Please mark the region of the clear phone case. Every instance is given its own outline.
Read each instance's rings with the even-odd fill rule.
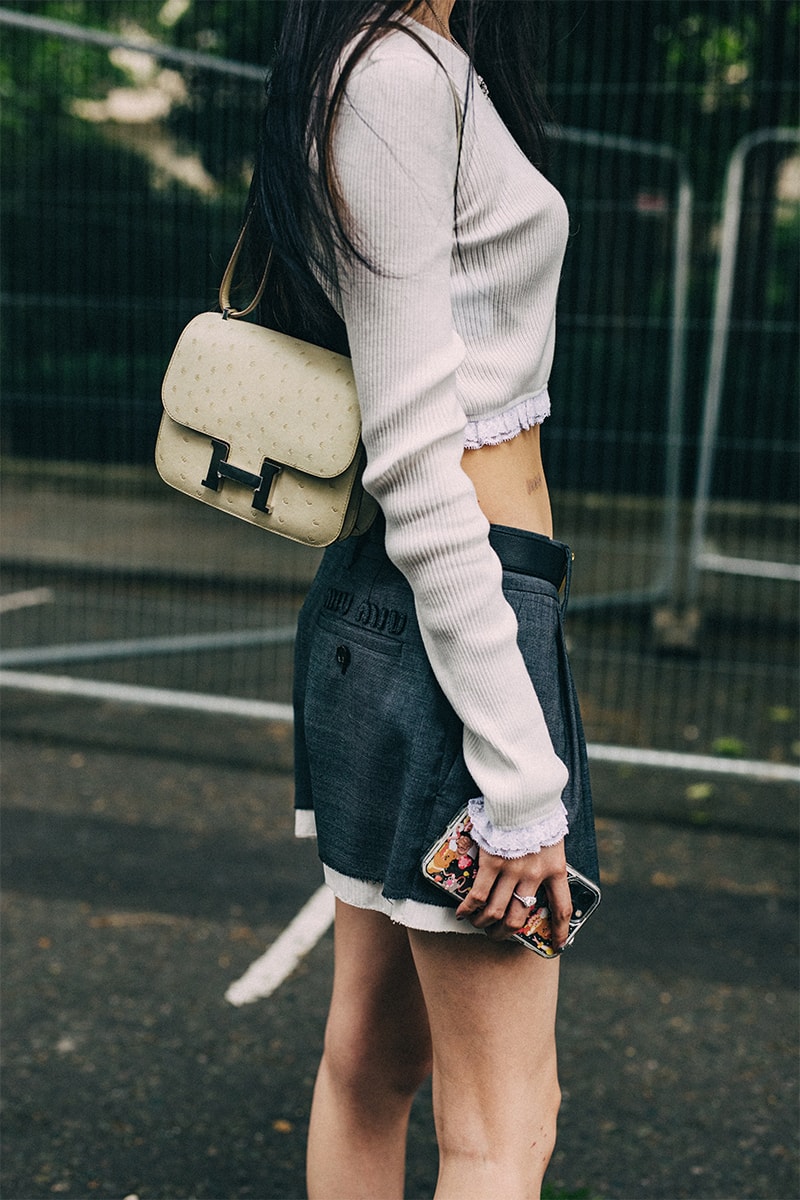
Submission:
[[[474,881],[478,848],[471,835],[471,821],[466,807],[453,821],[423,857],[422,872],[426,879],[452,896],[455,904],[460,903],[468,894]],[[544,890],[540,889],[525,926],[513,937],[543,957],[551,958],[560,953],[553,947],[550,925],[550,915]],[[567,864],[567,873],[572,899],[573,911],[567,945],[571,943],[579,930],[600,902],[601,894],[599,887]]]

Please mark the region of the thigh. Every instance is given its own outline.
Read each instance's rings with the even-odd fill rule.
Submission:
[[[426,1004],[432,1040],[437,1125],[442,1149],[459,1142],[490,1153],[506,1145],[510,1152],[535,1144],[538,1125],[545,1141],[550,1135],[559,1103],[555,1035],[559,972],[559,962],[543,958],[516,943],[410,931],[410,942]]]
[[[397,1088],[416,1087],[430,1068],[430,1039],[426,1007],[405,928],[394,924],[382,913],[356,908],[337,899],[334,933],[335,956],[333,993],[327,1027],[325,1051],[331,1066],[350,1074],[365,1076],[371,1073],[382,1085],[391,1082]]]

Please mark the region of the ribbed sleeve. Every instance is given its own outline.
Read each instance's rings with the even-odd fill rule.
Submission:
[[[498,346],[511,339],[534,342],[520,327],[514,299],[528,273],[525,262],[505,264],[501,240],[499,261],[490,255],[471,283],[486,294],[472,305],[462,303],[471,279],[455,275],[454,196],[458,156],[456,112],[452,90],[442,66],[406,35],[394,34],[378,45],[351,75],[338,117],[333,152],[336,177],[354,238],[373,266],[342,256],[339,261],[339,296],[332,297],[346,320],[359,397],[368,463],[363,482],[385,514],[387,553],[410,582],[426,649],[436,678],[464,725],[464,756],[494,826],[511,830],[554,818],[568,773],[554,752],[540,706],[518,648],[516,619],[502,592],[500,563],[487,541],[488,526],[461,463],[467,422],[460,374],[467,368],[478,395],[496,396],[509,387],[508,365],[497,361]],[[462,176],[464,210],[458,233],[479,265],[481,216],[471,204],[477,146],[465,130]],[[546,302],[533,297],[540,344],[524,348],[536,372],[549,353],[554,295]],[[506,293],[483,285],[499,270],[511,277]],[[455,82],[463,98],[467,69],[466,58]],[[453,309],[461,292],[459,329]],[[510,213],[497,214],[501,227]]]

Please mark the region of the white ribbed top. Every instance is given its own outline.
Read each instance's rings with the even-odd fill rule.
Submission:
[[[547,384],[553,358],[555,302],[568,225],[565,204],[555,189],[527,160],[475,82],[464,122],[454,230],[454,193],[458,160],[457,115],[449,75],[463,101],[471,68],[461,49],[412,21],[409,26],[435,50],[440,63],[403,31],[392,32],[373,48],[351,74],[336,126],[333,150],[336,175],[355,240],[378,270],[341,257],[338,266],[338,291],[330,298],[346,322],[357,383],[368,462],[363,481],[386,515],[386,551],[411,584],[424,643],[438,681],[464,724],[464,751],[468,767],[483,796],[490,831],[554,831],[568,772],[555,753],[518,645],[516,619],[502,592],[500,563],[487,541],[488,525],[460,463],[464,447],[505,440],[549,415]]]

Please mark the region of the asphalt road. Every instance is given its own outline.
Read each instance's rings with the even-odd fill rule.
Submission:
[[[331,940],[328,932],[272,997],[236,1008],[225,1000],[226,989],[277,937],[321,883],[314,849],[291,836],[291,752],[286,726],[5,692],[3,732],[4,1033],[2,1197],[6,1200],[103,1197],[296,1200],[303,1196],[303,1149],[309,1102],[331,980]],[[604,903],[566,959],[559,1021],[563,1104],[559,1142],[547,1180],[555,1196],[579,1194],[611,1200],[794,1200],[800,1193],[797,1166],[796,789],[786,786],[598,765],[594,773],[605,876]],[[406,1196],[431,1196],[437,1170],[428,1092],[414,1106]]]

